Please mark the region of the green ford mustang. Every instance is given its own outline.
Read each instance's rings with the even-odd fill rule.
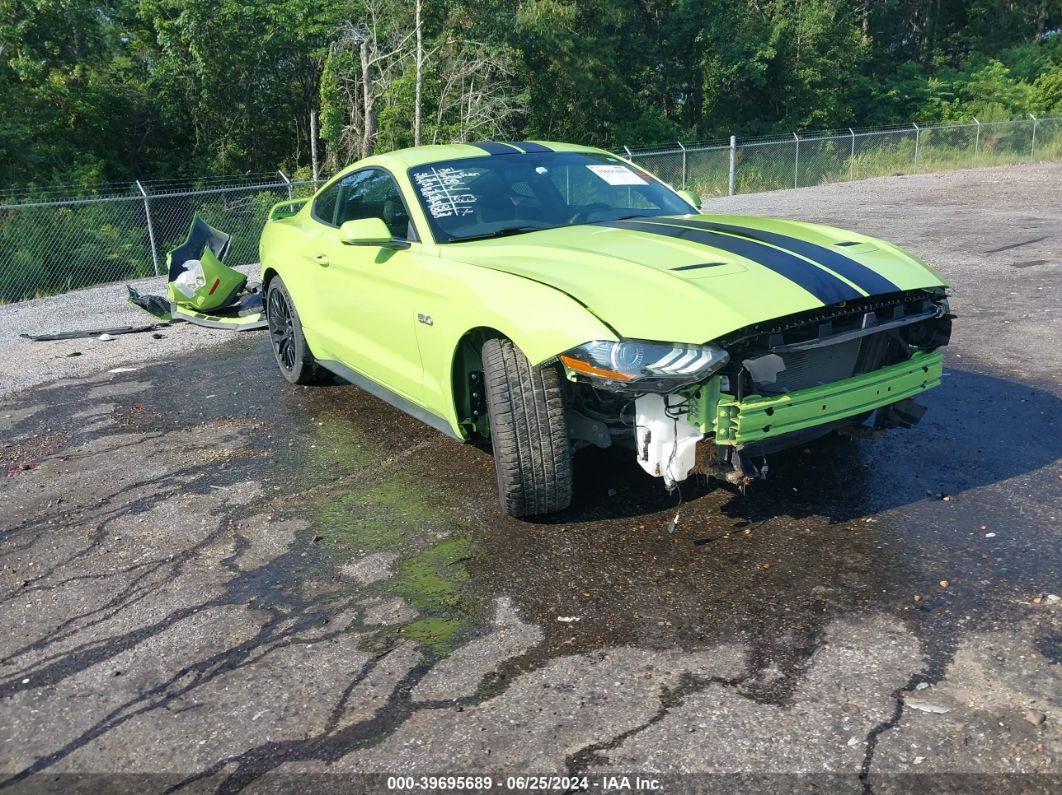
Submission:
[[[952,322],[941,277],[916,258],[883,240],[824,226],[765,218],[701,215],[696,195],[673,190],[635,165],[602,150],[561,143],[486,143],[412,148],[369,158],[352,165],[311,197],[274,206],[261,238],[262,277],[273,350],[282,373],[291,382],[305,384],[335,373],[459,440],[489,440],[493,448],[502,506],[516,516],[563,510],[572,499],[572,454],[587,446],[629,448],[643,468],[672,488],[696,471],[741,485],[766,473],[765,456],[835,430],[861,428],[872,415],[876,429],[913,425],[924,411],[910,398],[938,384]]]

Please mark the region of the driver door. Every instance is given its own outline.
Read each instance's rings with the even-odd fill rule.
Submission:
[[[317,325],[332,355],[343,364],[415,403],[422,404],[421,384],[423,370],[416,338],[417,255],[418,243],[396,180],[385,169],[367,168],[348,175],[340,180],[331,218],[317,217],[319,235],[309,257],[317,266],[317,303],[321,311]],[[346,244],[340,241],[339,228],[344,222],[371,217],[383,219],[397,240],[408,241],[410,248]]]

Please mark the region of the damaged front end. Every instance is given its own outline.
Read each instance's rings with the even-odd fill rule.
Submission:
[[[940,384],[943,357],[938,349],[949,342],[952,319],[943,287],[855,301],[748,326],[703,346],[636,342],[590,343],[559,357],[572,387],[569,402],[569,429],[576,444],[610,445],[615,442],[633,446],[640,465],[650,474],[663,478],[669,490],[695,471],[741,485],[766,474],[766,456],[837,430],[868,434],[894,427],[912,427],[925,411],[912,398]]]

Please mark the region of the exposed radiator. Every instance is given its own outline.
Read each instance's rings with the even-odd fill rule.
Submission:
[[[754,391],[758,394],[780,394],[804,389],[849,378],[855,375],[861,347],[868,338],[860,338],[825,347],[802,351],[795,351],[778,354],[769,354],[745,360],[744,364],[752,377]]]

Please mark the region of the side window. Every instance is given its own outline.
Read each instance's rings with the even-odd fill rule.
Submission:
[[[338,227],[347,221],[368,218],[381,218],[396,238],[403,239],[414,238],[409,217],[396,182],[386,171],[369,168],[349,175],[321,194],[314,204],[314,215],[322,222]]]
[[[336,223],[340,225],[347,221],[368,218],[381,218],[396,238],[405,239],[410,237],[410,221],[397,184],[390,174],[380,170],[370,169],[351,176],[352,182],[345,190],[341,190]]]
[[[314,201],[312,209],[312,215],[318,220],[324,223],[332,225],[334,222],[336,203],[338,196],[340,187],[340,183],[335,183],[322,191]]]

